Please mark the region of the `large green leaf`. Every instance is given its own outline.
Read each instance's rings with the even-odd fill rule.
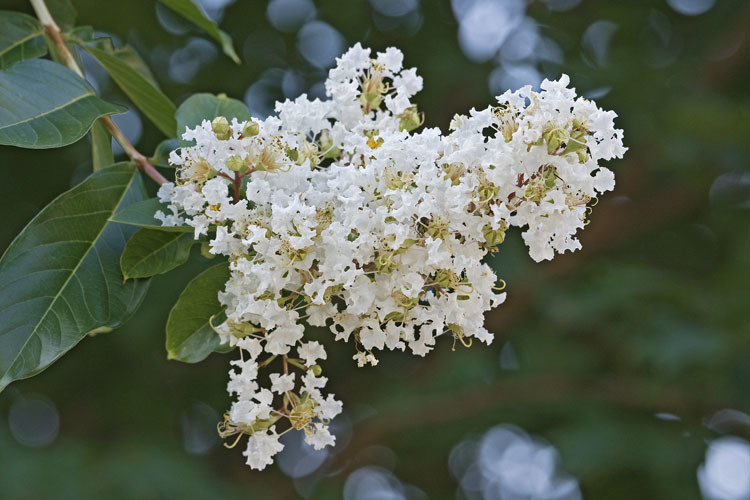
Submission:
[[[85,134],[97,118],[108,115],[125,111],[123,107],[108,103],[98,98],[90,85],[67,68],[51,61],[39,59],[27,59],[19,62],[0,72],[0,144],[31,148],[50,148],[63,146],[75,142]]]
[[[200,28],[221,44],[224,53],[239,65],[240,61],[233,47],[232,41],[228,34],[218,28],[215,22],[209,19],[197,4],[190,0],[158,0],[163,4],[169,8],[182,16]]]
[[[122,52],[122,57],[118,56],[117,52],[104,50],[93,46],[80,40],[79,45],[89,52],[104,66],[112,78],[131,100],[157,127],[163,133],[169,137],[174,137],[177,128],[174,116],[176,108],[166,95],[154,84],[153,77],[148,74],[143,73],[143,64],[138,64],[134,67],[130,65],[134,61],[132,49]],[[140,61],[136,54],[136,61]]]
[[[220,339],[217,333],[212,330],[211,323],[218,324],[221,320],[216,318],[223,313],[223,308],[218,299],[218,291],[223,289],[230,275],[227,263],[223,262],[207,269],[191,281],[180,295],[177,302],[170,312],[166,328],[166,346],[168,358],[190,363],[200,362],[204,359],[219,346]]]
[[[110,220],[114,222],[151,229],[170,232],[193,232],[193,228],[187,225],[181,226],[163,226],[160,220],[154,218],[154,214],[159,210],[166,214],[171,213],[165,204],[161,203],[157,198],[151,198],[133,204],[128,206],[114,214]]]
[[[136,168],[132,164],[121,163],[94,173],[83,182],[55,199],[36,216],[14,240],[0,259],[0,390],[13,381],[31,376],[41,371],[78,343],[87,333],[118,327],[132,315],[142,301],[148,286],[148,280],[131,280],[124,284],[119,266],[119,258],[132,229],[110,222],[109,218],[118,208],[143,198],[144,187]]]
[[[22,13],[7,11],[0,11],[0,69],[6,68],[16,62],[25,59],[40,57],[46,54],[47,48],[44,36],[44,28],[35,18]]]
[[[251,116],[247,106],[241,101],[228,97],[224,94],[215,95],[206,93],[193,94],[178,107],[176,114],[178,137],[181,137],[187,127],[192,128],[201,124],[203,120],[211,120],[218,116],[224,116],[231,122],[232,118],[236,118],[240,121],[250,120]],[[183,145],[191,143],[183,141]]]
[[[143,278],[165,273],[185,263],[190,255],[190,249],[196,241],[191,233],[169,232],[151,229],[140,229],[129,239],[120,260],[122,273],[126,279],[135,278]]]

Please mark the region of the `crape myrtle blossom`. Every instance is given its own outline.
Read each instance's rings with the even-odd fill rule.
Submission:
[[[186,131],[183,138],[196,144],[171,152],[170,162],[177,167],[177,182],[163,185],[158,194],[169,210],[155,214],[166,225],[190,225],[196,238],[207,238],[210,253],[228,257],[232,276],[218,295],[226,310],[226,321],[214,326],[223,342],[239,348],[240,359],[232,362],[228,391],[235,399],[219,431],[224,435],[250,435],[245,455],[250,466],[261,470],[281,448],[278,431],[303,429],[308,443],[317,448],[335,444],[327,423],[341,411],[341,403],[323,392],[327,381],[318,363],[327,359],[323,343],[305,337],[305,324],[329,329],[334,339],[351,343],[358,366],[375,365],[379,349],[407,350],[422,357],[434,348],[437,337],[446,333],[466,346],[475,338],[489,344],[493,336],[483,327],[483,314],[506,300],[494,272],[482,259],[501,245],[510,226],[520,227],[532,258],[538,262],[581,246],[576,237],[599,193],[614,189],[614,175],[598,162],[623,156],[622,131],[614,128],[615,112],[600,110],[593,102],[576,96],[564,74],[559,81],[543,81],[540,93],[528,87],[498,96],[496,105],[453,117],[447,136],[436,128],[421,128],[423,117],[410,99],[423,87],[415,69],[402,69],[403,55],[394,47],[374,56],[358,44],[339,58],[325,85],[329,100],[309,100],[306,95],[276,105],[277,116],[243,122],[219,117]]]

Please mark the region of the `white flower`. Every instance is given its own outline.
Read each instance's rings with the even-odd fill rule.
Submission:
[[[271,383],[272,381],[271,391],[278,394],[282,394],[286,392],[294,389],[294,383],[295,373],[285,374],[272,373],[270,376]]]
[[[327,356],[325,349],[318,341],[303,342],[297,349],[298,354],[305,362],[305,366],[310,366],[315,365],[317,360],[321,359],[325,360]]]
[[[247,458],[246,463],[253,469],[262,470],[273,462],[273,456],[283,449],[284,445],[279,442],[279,437],[276,433],[275,428],[271,427],[267,433],[256,432],[251,435],[248,440],[247,447],[243,454]]]
[[[316,423],[314,427],[314,432],[305,435],[305,442],[313,447],[314,449],[319,450],[327,446],[333,446],[335,443],[335,436],[331,434],[327,426],[321,423]]]

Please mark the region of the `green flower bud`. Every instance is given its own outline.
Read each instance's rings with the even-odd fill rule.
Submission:
[[[243,173],[247,170],[247,166],[244,160],[240,156],[236,155],[227,159],[225,163],[228,169],[234,172],[238,172]]]
[[[297,149],[288,149],[287,148],[286,153],[289,159],[296,163],[298,162],[299,157],[299,153]]]
[[[419,127],[424,123],[424,114],[418,112],[417,106],[411,106],[398,116],[400,119],[399,126],[399,130],[410,132]]]
[[[321,375],[322,373],[322,369],[320,365],[314,365],[310,367],[310,369],[316,377],[322,376]]]
[[[200,248],[200,252],[202,256],[208,259],[212,259],[216,257],[216,255],[210,252],[210,247],[209,243],[204,241],[203,243],[202,241]]]
[[[220,140],[227,140],[231,134],[231,130],[227,118],[223,116],[220,116],[213,119],[212,124],[212,129],[216,136]]]
[[[554,127],[549,129],[542,134],[542,137],[547,144],[547,150],[549,154],[554,154],[560,149],[561,145],[567,141],[568,137],[566,131],[562,128],[558,127]]]
[[[259,132],[259,123],[252,121],[247,122],[242,131],[242,135],[245,137],[251,137],[256,136]]]
[[[504,242],[505,236],[505,229],[500,228],[498,229],[493,229],[491,225],[487,224],[483,229],[483,235],[487,244],[491,246],[496,246]]]

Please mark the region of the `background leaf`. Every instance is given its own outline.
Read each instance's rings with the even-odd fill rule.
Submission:
[[[113,55],[127,64],[144,78],[148,82],[158,89],[159,87],[158,83],[156,79],[147,64],[134,48],[128,45],[126,45],[113,50]]]
[[[90,131],[92,147],[92,162],[94,171],[99,170],[114,163],[114,159],[112,147],[112,138],[109,132],[101,121],[97,120],[92,126]]]
[[[88,333],[100,327],[117,328],[139,307],[149,283],[141,279],[123,283],[119,268],[119,257],[130,231],[124,226],[109,222],[108,218],[120,207],[141,199],[145,192],[136,167],[125,162],[94,173],[82,183],[57,197],[35,217],[11,244],[0,260],[0,391],[12,381],[31,376],[41,371],[74,346]]]
[[[125,111],[123,107],[106,102],[96,97],[94,90],[89,84],[65,67],[51,61],[38,59],[31,59],[22,61],[0,72],[0,144],[31,148],[46,148],[59,147],[75,142],[85,134],[97,118],[108,115]]]
[[[63,32],[67,32],[74,28],[77,16],[77,12],[70,0],[45,0],[45,3],[53,18]]]
[[[165,204],[161,203],[157,198],[151,198],[134,203],[115,213],[110,220],[114,222],[146,228],[169,232],[193,232],[193,228],[189,226],[162,226],[160,221],[154,218],[154,214],[159,210],[165,213],[171,213]]]
[[[191,233],[169,232],[151,229],[139,229],[128,241],[120,260],[122,273],[126,279],[135,278],[143,278],[165,273],[185,263],[190,255],[190,249],[196,241]]]
[[[168,160],[170,152],[175,149],[179,148],[181,144],[181,140],[176,138],[170,138],[162,141],[158,144],[153,154],[150,158],[151,163],[157,166],[169,168],[174,168],[174,166],[169,164]]]
[[[98,60],[105,68],[112,78],[138,108],[168,137],[174,136],[176,131],[176,122],[174,117],[176,109],[174,105],[167,96],[163,94],[155,84],[152,75],[143,73],[145,65],[132,50],[121,52],[125,57],[120,57],[114,53],[94,47],[81,41],[80,45]],[[137,62],[138,70],[130,65],[133,61]]]
[[[224,94],[216,95],[205,93],[193,94],[178,107],[176,114],[178,137],[181,137],[187,127],[192,128],[202,123],[203,120],[211,120],[218,116],[224,116],[231,122],[232,118],[236,118],[240,121],[250,120],[251,115],[246,105],[241,101],[228,97]],[[182,140],[182,144],[191,143]]]
[[[217,292],[223,289],[230,275],[227,262],[223,262],[210,267],[192,280],[181,294],[170,312],[166,328],[166,346],[168,358],[190,363],[195,363],[203,360],[220,345],[220,339],[218,335],[211,327],[209,322],[214,315],[218,316],[224,309],[217,298]],[[222,318],[214,318],[214,324],[219,324]]]
[[[108,34],[103,35],[96,31],[90,26],[77,26],[69,34],[68,39],[75,40],[79,45],[83,42],[95,48],[106,51],[122,60],[139,73],[154,86],[158,88],[158,83],[150,69],[146,63],[136,51],[132,47],[127,45],[116,48],[112,36]]]
[[[228,34],[218,28],[216,24],[206,16],[199,6],[191,0],[158,0],[163,4],[188,20],[203,30],[213,38],[220,43],[224,53],[239,65],[240,61],[233,47],[232,41]]]
[[[47,53],[47,48],[44,36],[44,28],[35,18],[22,13],[7,11],[0,11],[0,69],[5,68],[20,60],[41,57]]]

